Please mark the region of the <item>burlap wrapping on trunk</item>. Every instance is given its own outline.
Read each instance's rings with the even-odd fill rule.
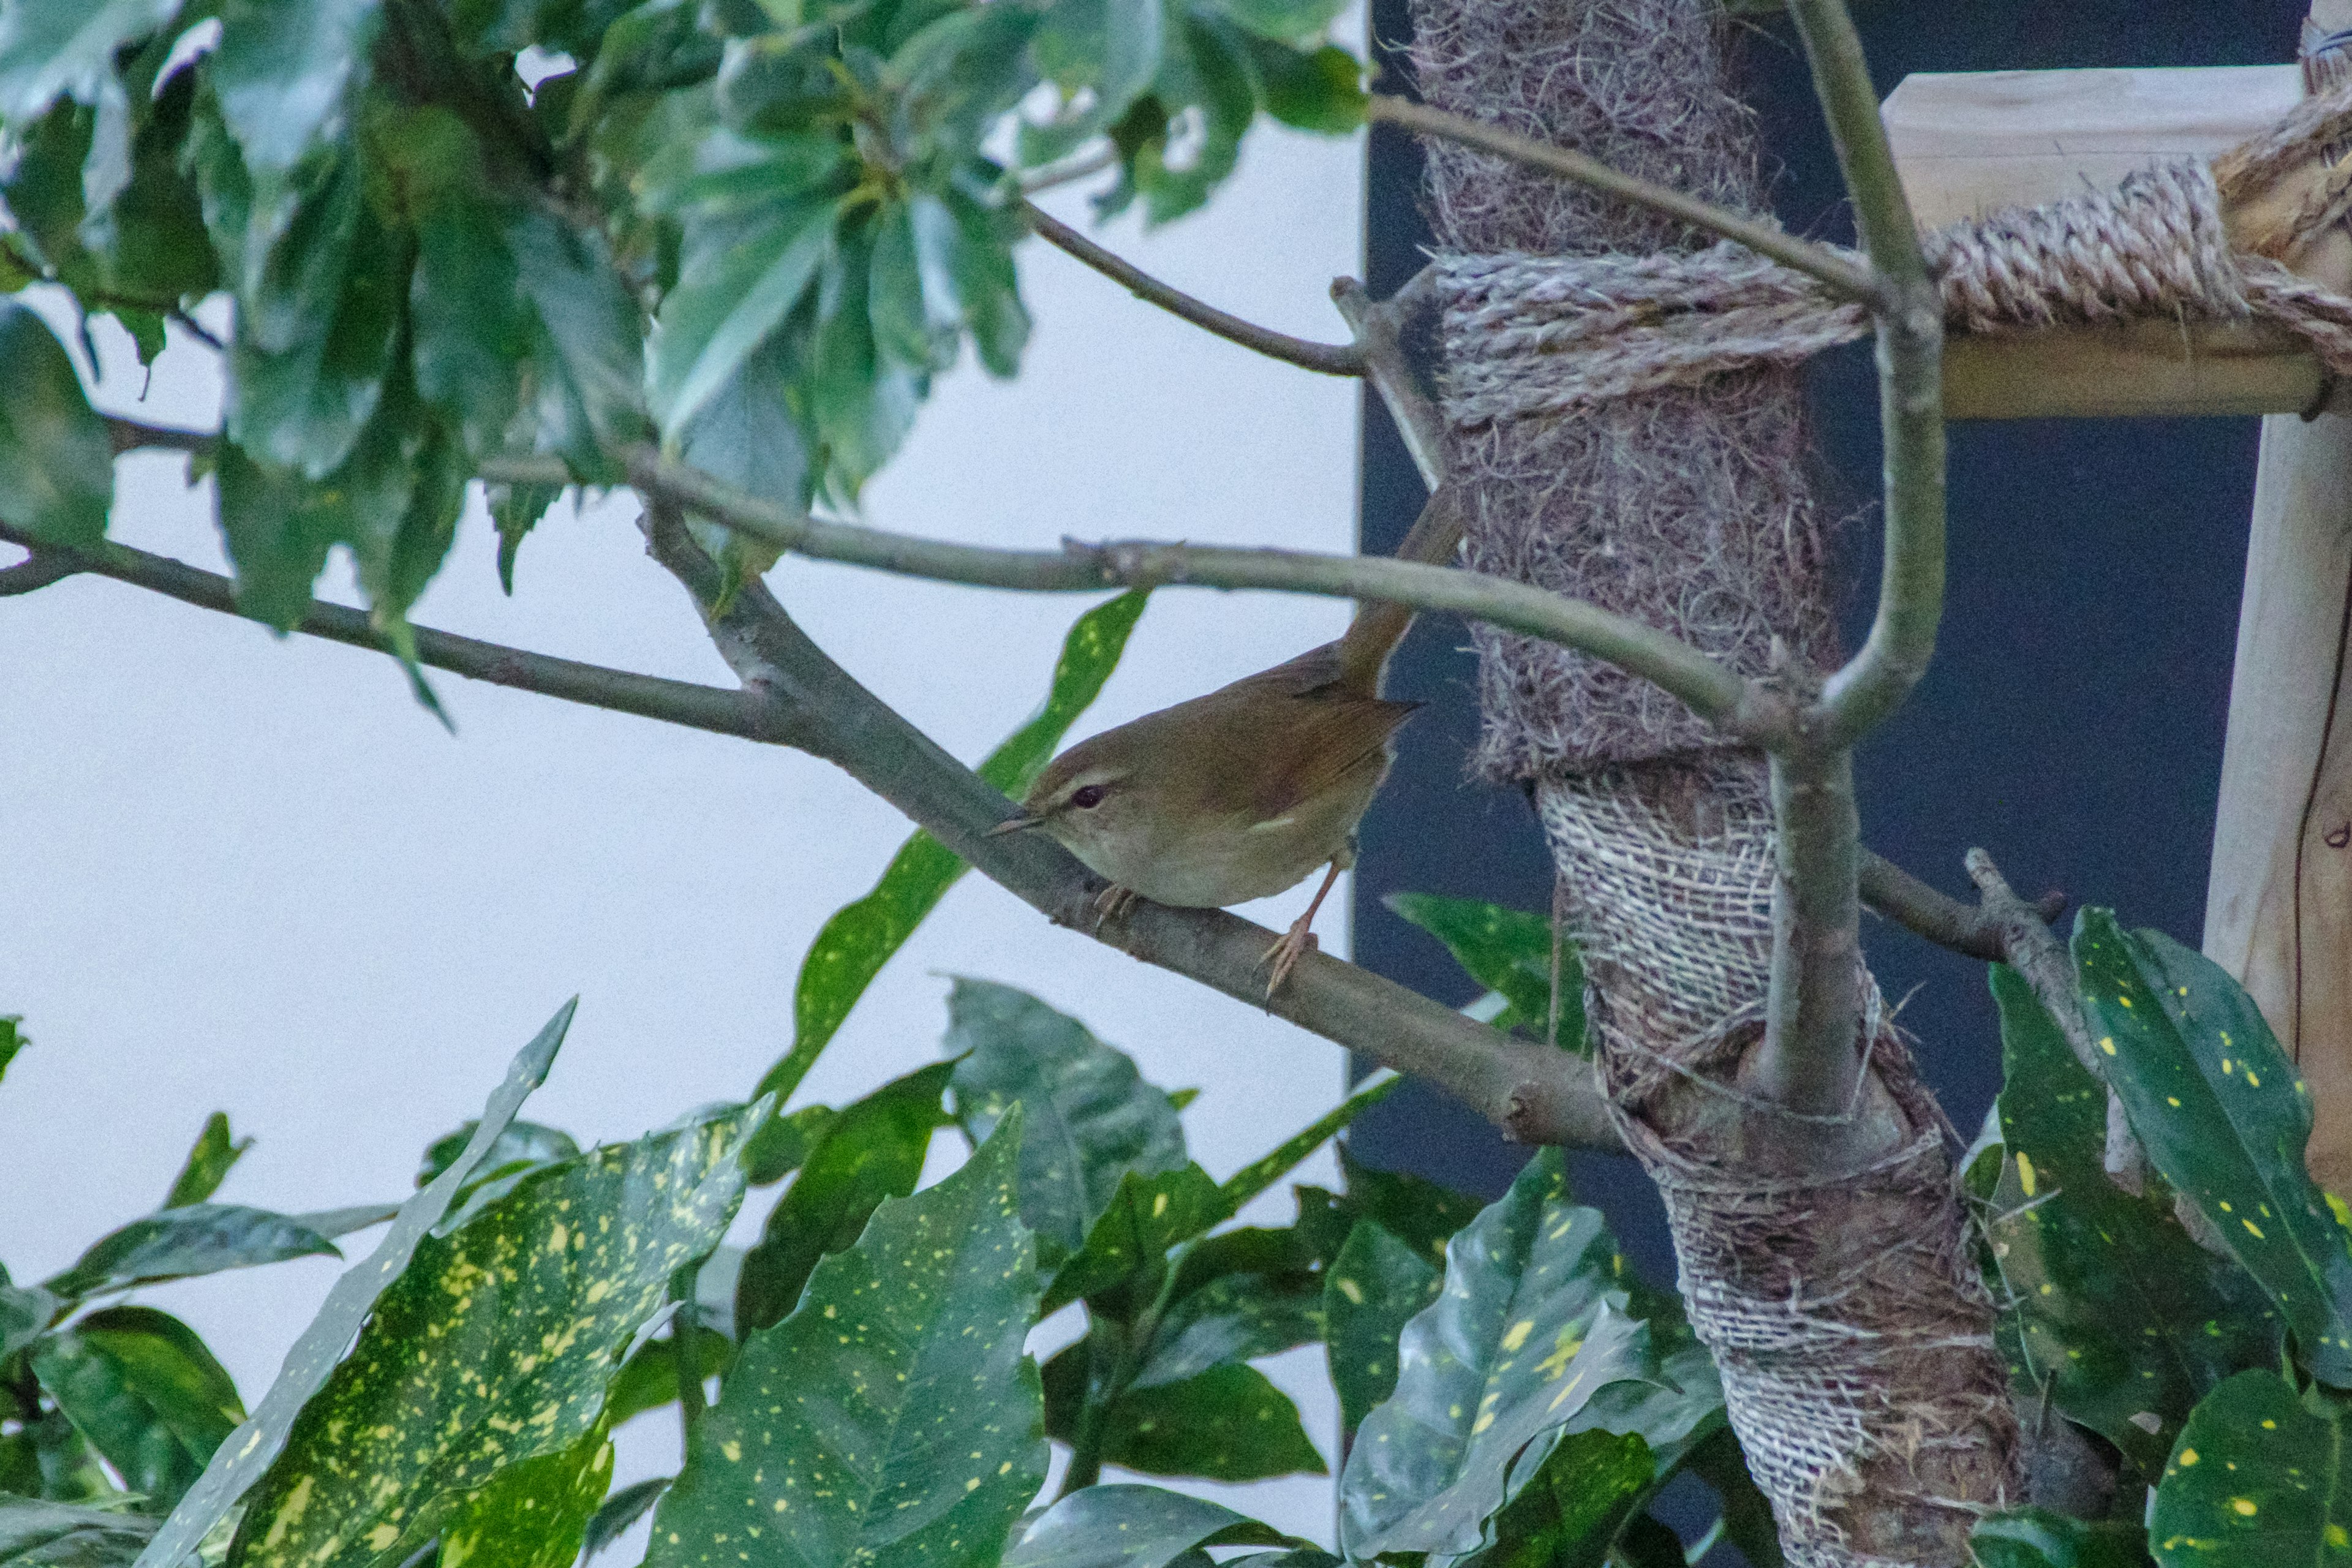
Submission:
[[[1950,1170],[1946,1125],[1870,984],[1868,1110],[1894,1135],[1863,1168],[1820,1174],[1790,1167],[1787,1122],[1738,1095],[1738,1065],[1760,1035],[1770,948],[1773,844],[1760,758],[1721,748],[1711,728],[1644,683],[1575,653],[1480,626],[1483,735],[1473,766],[1486,778],[1529,785],[1554,849],[1568,924],[1588,966],[1590,1025],[1622,1131],[1665,1196],[1691,1320],[1720,1363],[1734,1426],[1796,1563],[1963,1563],[1973,1517],[2013,1497],[2014,1415]],[[1465,500],[1467,564],[1586,599],[1671,630],[1745,674],[1832,665],[1836,657],[1801,395],[1793,372],[1766,369],[1647,392],[1573,416],[1450,421],[1446,462]],[[1423,97],[1436,105],[1591,153],[1616,167],[1747,212],[1764,206],[1746,109],[1727,90],[1716,0],[1414,0],[1413,61]],[[1594,254],[1699,249],[1710,237],[1487,155],[1440,143],[1430,148],[1429,209],[1443,247],[1471,253]]]

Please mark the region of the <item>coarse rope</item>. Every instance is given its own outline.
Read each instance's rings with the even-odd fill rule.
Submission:
[[[2352,160],[2233,237],[2225,214],[2246,208],[2352,127],[2352,82],[2305,100],[2271,130],[2214,161],[2168,160],[2129,175],[2115,189],[1956,223],[1923,237],[1928,262],[1939,280],[1948,325],[1986,335],[2144,319],[2272,321],[2304,341],[2333,374],[2352,374],[2352,299],[2296,273],[2281,262],[2352,208]],[[1727,241],[1696,252],[1631,256],[1438,255],[1435,261],[1448,371],[1445,416],[1458,428],[1569,412],[1656,388],[1691,384],[1750,367],[1792,364],[1872,331],[1866,308],[1832,298],[1814,280]]]

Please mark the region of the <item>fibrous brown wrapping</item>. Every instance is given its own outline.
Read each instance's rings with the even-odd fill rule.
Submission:
[[[1588,970],[1588,1022],[1622,1131],[1665,1195],[1690,1320],[1721,1369],[1733,1425],[1799,1568],[1964,1563],[1973,1517],[2014,1495],[2015,1426],[1937,1111],[1870,983],[1863,1034],[1872,1058],[1854,1114],[1877,1152],[1819,1172],[1792,1155],[1810,1131],[1738,1090],[1741,1061],[1760,1037],[1772,945],[1773,834],[1762,764],[1644,682],[1555,647],[1481,628],[1484,774],[1532,786],[1559,871],[1564,915]],[[1465,505],[1468,564],[1572,595],[1663,627],[1751,676],[1783,659],[1818,670],[1835,658],[1800,390],[1790,370],[1734,373],[1559,416],[1465,418],[1449,407],[1448,472]],[[1745,110],[1725,88],[1717,0],[1414,0],[1415,60],[1426,99],[1738,209],[1761,205]],[[1429,199],[1442,247],[1472,255],[1691,251],[1708,242],[1667,221],[1483,154],[1433,146]]]

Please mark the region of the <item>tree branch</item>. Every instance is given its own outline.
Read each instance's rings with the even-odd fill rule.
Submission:
[[[772,726],[791,729],[803,748],[840,766],[981,871],[1051,919],[1150,963],[1186,975],[1452,1093],[1524,1142],[1612,1150],[1621,1147],[1589,1062],[1563,1052],[1515,1040],[1369,972],[1311,950],[1272,999],[1265,997],[1263,959],[1274,933],[1223,910],[1175,909],[1139,900],[1118,921],[1100,921],[1096,901],[1107,885],[1043,834],[990,835],[1011,812],[1011,804],[856,681],[811,641],[758,579],[744,583],[728,598],[720,573],[666,506],[653,506],[643,519],[650,552],[687,588],[718,647],[757,700],[772,710]]]
[[[1945,894],[1866,847],[1860,856],[1859,891],[1864,906],[1936,945],[1984,962],[2008,962],[2010,941],[2002,916],[1985,906],[1969,906]],[[2055,920],[2066,905],[2065,894],[2053,890],[2028,908],[2044,923]]]
[[[193,453],[206,451],[219,440],[218,433],[188,430],[154,425],[111,414],[104,417],[114,454],[118,457],[135,450],[168,450]]]
[[[72,557],[43,549],[25,560],[0,571],[0,597],[16,596],[36,591],[77,574],[81,569]],[[12,538],[11,542],[25,542]]]
[[[736,691],[589,665],[415,626],[418,662],[471,679],[698,730],[798,748],[845,768],[981,870],[1053,919],[1140,959],[1255,1005],[1264,1002],[1264,956],[1276,933],[1223,910],[1180,910],[1139,902],[1123,921],[1095,930],[1093,902],[1104,885],[1058,846],[1038,835],[987,836],[1011,804],[856,683],[813,646],[756,581],[737,592],[737,605],[711,630],[723,650],[757,673]],[[1360,967],[1310,952],[1269,1008],[1305,1029],[1444,1088],[1527,1141],[1612,1151],[1621,1148],[1588,1064],[1565,1053],[1517,1041]],[[33,557],[0,573],[0,581],[33,585],[34,576],[98,575],[217,613],[236,614],[231,579],[120,544],[89,556],[40,544],[17,527],[0,522],[0,539],[33,550]],[[389,642],[360,610],[315,603],[293,630],[356,647],[390,652]],[[667,564],[700,595],[717,595],[719,573],[679,529],[668,535]]]
[[[1090,592],[1110,587],[1180,584],[1269,590],[1387,602],[1464,615],[1592,654],[1651,680],[1734,735],[1769,742],[1782,732],[1785,703],[1670,635],[1643,623],[1523,584],[1484,574],[1390,559],[1138,542],[1069,542],[1058,552],[1008,550],[924,539],[820,519],[761,500],[641,445],[625,454],[631,483],[640,490],[783,550],[919,577],[1034,592]],[[484,478],[506,477],[504,465],[485,465]]]
[[[1331,290],[1335,304],[1353,333],[1363,358],[1363,376],[1381,398],[1402,441],[1433,494],[1442,480],[1444,425],[1435,403],[1402,347],[1402,335],[1407,317],[1423,302],[1435,270],[1426,267],[1387,301],[1374,302],[1361,284],[1351,279],[1335,279]]]
[[[1216,335],[1264,355],[1319,374],[1345,376],[1360,375],[1364,366],[1360,349],[1355,344],[1328,344],[1286,335],[1256,325],[1210,305],[1153,278],[1025,200],[1021,212],[1032,229],[1054,247],[1128,289],[1132,294]]]
[[[1525,137],[1482,121],[1392,97],[1374,94],[1368,101],[1367,120],[1399,125],[1424,136],[1436,137],[1490,153],[1662,213],[1699,229],[1727,238],[1816,279],[1838,298],[1882,310],[1889,300],[1883,283],[1873,272],[1833,249],[1788,234],[1775,224],[1721,209],[1684,193],[1620,172],[1585,154]]]

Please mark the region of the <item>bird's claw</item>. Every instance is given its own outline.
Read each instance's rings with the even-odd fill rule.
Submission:
[[[1320,944],[1309,926],[1310,916],[1299,920],[1262,956],[1261,963],[1271,963],[1271,971],[1265,994],[1269,1000],[1289,976],[1305,952],[1318,950]]]
[[[1105,886],[1094,901],[1096,918],[1095,928],[1097,931],[1109,921],[1124,917],[1139,897],[1133,890],[1116,884]]]

